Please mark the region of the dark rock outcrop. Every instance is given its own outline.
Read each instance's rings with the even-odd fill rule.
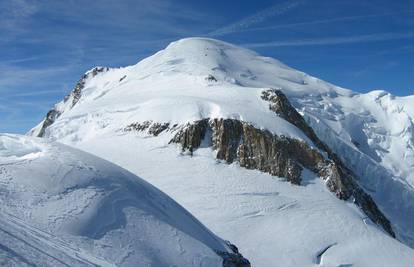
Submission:
[[[86,80],[90,78],[94,77],[98,74],[109,70],[109,68],[105,67],[95,67],[90,71],[84,74],[81,78],[76,84],[74,88],[69,95],[65,96],[63,102],[66,103],[69,101],[71,101],[69,108],[71,108],[76,105],[76,103],[80,100],[82,91],[85,85]],[[54,123],[56,119],[60,116],[62,112],[55,107],[49,110],[44,120],[40,130],[37,137],[44,137],[46,129],[47,128]]]
[[[227,243],[233,252],[214,251],[223,259],[223,267],[249,267],[251,266],[250,262],[246,259],[239,253],[238,248],[234,245],[227,241]]]
[[[267,131],[260,130],[247,123],[236,120],[231,120],[215,119],[211,121],[212,135],[212,143],[213,147],[217,152],[217,158],[224,160],[228,163],[238,161],[242,167],[250,169],[257,169],[269,173],[274,176],[285,177],[289,181],[295,184],[300,184],[301,178],[300,176],[302,169],[300,160],[296,158],[294,143],[296,141],[276,136]]]
[[[96,67],[84,74],[75,86],[75,87],[69,95],[65,97],[64,102],[69,101],[67,100],[72,99],[71,107],[73,107],[79,100],[81,96],[82,91],[85,85],[86,80],[90,78],[92,78],[96,76],[100,73],[108,71],[110,69],[107,67]]]
[[[45,133],[46,128],[53,124],[58,116],[60,116],[60,112],[54,109],[50,109],[52,110],[49,110],[44,120],[41,128],[39,132],[38,137],[43,137]]]
[[[269,103],[269,109],[275,112],[279,116],[294,125],[302,131],[316,146],[324,151],[329,152],[329,154],[332,154],[330,148],[321,141],[317,136],[311,127],[307,124],[305,120],[296,110],[290,103],[286,96],[282,92],[281,90],[273,89],[269,89],[262,92],[261,98]]]
[[[307,123],[303,117],[296,110],[290,103],[286,96],[285,96],[281,90],[273,89],[269,89],[262,92],[261,98],[269,103],[269,109],[275,112],[279,116],[294,125],[302,131],[314,144],[317,147],[328,154],[329,157],[342,165],[342,168],[347,170],[347,172],[351,172],[347,167],[342,164],[338,156],[323,142],[319,139],[314,131]]]
[[[238,162],[242,167],[260,170],[275,176],[284,177],[293,184],[301,185],[301,175],[303,168],[310,170],[323,179],[330,191],[334,193],[337,197],[344,200],[353,199],[369,218],[381,227],[392,236],[395,237],[389,220],[384,216],[370,196],[361,189],[357,183],[354,175],[324,143],[320,140],[298,112],[292,107],[283,93],[277,90],[263,91],[262,99],[270,102],[270,109],[303,131],[315,145],[317,149],[300,140],[275,135],[266,130],[258,129],[246,122],[230,119],[205,119],[193,122],[181,127],[170,142],[181,144],[182,150],[187,150],[191,153],[200,146],[207,133],[211,131],[211,140],[208,140],[212,147],[217,153],[216,157],[229,163]]]
[[[209,74],[205,79],[207,80],[205,81],[213,82],[217,82],[217,80],[213,75]]]
[[[184,131],[184,128],[179,131],[173,138],[170,142],[171,143],[180,143],[182,146],[183,150],[187,150],[191,153],[193,153],[193,150],[199,148],[206,134],[208,126],[209,126],[208,120],[198,120],[200,121],[195,121],[194,123],[186,125]]]
[[[170,124],[168,123],[159,123],[151,121],[145,121],[141,123],[133,123],[124,128],[123,130],[127,132],[134,131],[142,132],[146,131],[149,134],[153,136],[157,136],[162,132],[168,129],[171,129],[169,128]]]

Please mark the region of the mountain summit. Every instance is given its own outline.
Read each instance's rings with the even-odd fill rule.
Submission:
[[[414,260],[414,232],[411,222],[414,215],[414,129],[412,121],[414,116],[414,97],[395,97],[383,91],[360,94],[333,85],[293,69],[274,59],[260,56],[255,52],[213,39],[187,38],[170,44],[167,48],[133,66],[118,68],[96,67],[82,76],[71,93],[51,109],[41,123],[30,131],[29,135],[51,139],[82,149],[116,163],[152,183],[171,196],[217,233],[237,244],[244,255],[256,266],[308,266],[313,264],[371,266],[401,266]]]

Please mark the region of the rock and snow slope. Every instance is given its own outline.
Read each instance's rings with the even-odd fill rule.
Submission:
[[[413,97],[396,97],[377,91],[366,94],[359,94],[335,86],[290,68],[276,60],[260,56],[251,51],[212,39],[190,38],[172,43],[165,49],[133,66],[118,69],[96,68],[85,74],[68,97],[51,110],[45,120],[31,131],[31,135],[47,137],[80,148],[108,159],[139,175],[169,194],[215,231],[235,242],[254,264],[261,266],[272,266],[279,261],[284,266],[305,266],[315,264],[333,265],[350,264],[365,266],[400,266],[413,261],[413,250],[382,233],[352,204],[337,200],[311,172],[302,171],[302,186],[294,186],[258,172],[240,169],[237,165],[215,164],[216,152],[211,152],[208,135],[191,157],[169,142],[185,124],[206,119],[230,119],[244,122],[277,136],[298,140],[325,155],[303,131],[269,109],[269,103],[261,98],[263,91],[273,88],[281,90],[319,136],[355,175],[356,182],[371,195],[381,210],[391,222],[398,239],[414,247],[414,229],[411,224],[414,214],[413,170],[414,166]],[[317,254],[330,246],[321,257]]]
[[[58,144],[50,144],[43,139],[1,134],[0,142],[0,266],[193,266],[223,266],[223,258],[243,260],[239,255],[234,254],[230,245],[213,234],[196,219],[173,200],[146,182],[125,170],[95,156]]]

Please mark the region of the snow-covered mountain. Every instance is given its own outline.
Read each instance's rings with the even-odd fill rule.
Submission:
[[[1,134],[0,142],[0,266],[7,266],[244,266],[248,266],[248,262],[239,255],[233,246],[214,235],[196,219],[173,200],[146,182],[118,166],[81,151],[59,144],[50,144],[43,139]],[[230,265],[237,261],[241,265]]]
[[[382,91],[360,94],[330,84],[288,67],[277,60],[261,56],[251,51],[212,39],[190,38],[172,43],[165,49],[133,66],[117,69],[98,67],[86,73],[76,85],[72,93],[54,107],[40,124],[30,131],[30,135],[44,137],[79,148],[118,164],[153,184],[171,196],[216,233],[234,242],[254,266],[409,266],[414,260],[414,229],[412,222],[414,215],[414,97],[396,97]]]

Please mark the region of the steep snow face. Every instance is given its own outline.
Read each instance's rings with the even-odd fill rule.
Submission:
[[[189,213],[170,198],[149,184],[125,170],[106,161],[80,151],[61,145],[48,143],[44,140],[20,136],[1,134],[0,142],[0,265],[11,266],[168,266],[222,266],[222,259],[217,252],[232,253],[228,245],[213,234]]]
[[[118,156],[119,148],[106,143],[129,141],[133,132],[125,133],[124,129],[132,124],[151,121],[155,123],[167,123],[171,126],[180,125],[205,118],[227,118],[245,121],[259,128],[267,129],[275,134],[302,140],[313,146],[312,142],[297,128],[270,111],[267,103],[260,98],[262,91],[271,88],[282,90],[319,136],[358,176],[360,185],[370,194],[394,226],[398,238],[413,247],[414,243],[414,229],[411,222],[414,217],[414,169],[414,135],[412,126],[414,97],[395,97],[383,91],[376,91],[366,94],[359,94],[333,85],[288,67],[277,60],[261,56],[251,51],[216,40],[200,38],[189,38],[172,43],[165,49],[133,66],[117,69],[110,69],[87,80],[80,93],[80,97],[76,104],[63,112],[45,131],[42,136],[81,148],[112,160],[138,174],[145,173],[145,179],[151,180],[151,171],[144,172],[148,167],[137,155],[150,138],[146,138],[131,150],[122,149],[122,154]],[[164,165],[159,167],[162,179],[173,179],[171,184],[159,184],[163,190],[171,194],[182,203],[179,194],[172,194],[180,184],[190,196],[193,184],[183,185],[178,177],[165,178],[170,174]],[[199,214],[203,204],[212,200],[199,192],[197,207],[187,206],[194,214]],[[148,157],[157,156],[147,151],[168,149],[165,142],[155,142],[146,152]],[[232,233],[247,231],[250,224],[241,223]],[[183,172],[193,173],[199,166],[186,165]],[[277,240],[277,232],[274,236],[264,236],[271,246]],[[29,133],[38,136],[42,127],[41,123]],[[254,259],[263,266],[271,266],[270,261],[264,262],[260,257]],[[225,225],[233,219],[230,211],[226,216]],[[341,224],[347,224],[346,216],[341,216]],[[318,231],[323,232],[330,225],[323,225]],[[218,232],[224,229],[212,222]],[[219,187],[220,192],[226,195],[227,189]],[[135,165],[125,162],[136,158]],[[253,245],[245,241],[242,245]],[[176,157],[171,153],[171,161]],[[180,157],[184,162],[186,157]]]
[[[322,95],[318,98],[310,98],[304,99],[294,98],[294,102],[311,121],[312,126],[334,147],[345,157],[349,154],[361,153],[366,161],[372,161],[369,165],[380,165],[390,172],[394,176],[411,186],[414,186],[414,149],[413,112],[412,107],[414,103],[414,97],[396,97],[384,91],[373,91],[366,94],[356,94],[351,97],[345,97],[339,94],[334,98],[327,97]],[[364,167],[353,162],[354,168],[363,172]],[[329,138],[328,135],[336,135],[337,138],[333,137]],[[345,146],[341,151],[340,146]]]
[[[414,97],[395,97],[384,91],[374,91],[366,94],[356,94],[350,97],[338,94],[334,99],[323,94],[316,97],[309,97],[305,95],[301,98],[292,97],[292,101],[303,114],[321,139],[325,141],[359,177],[359,182],[373,197],[393,223],[401,240],[414,247],[414,230],[410,222],[414,216],[414,206],[413,202],[414,196],[414,140],[413,113]]]

